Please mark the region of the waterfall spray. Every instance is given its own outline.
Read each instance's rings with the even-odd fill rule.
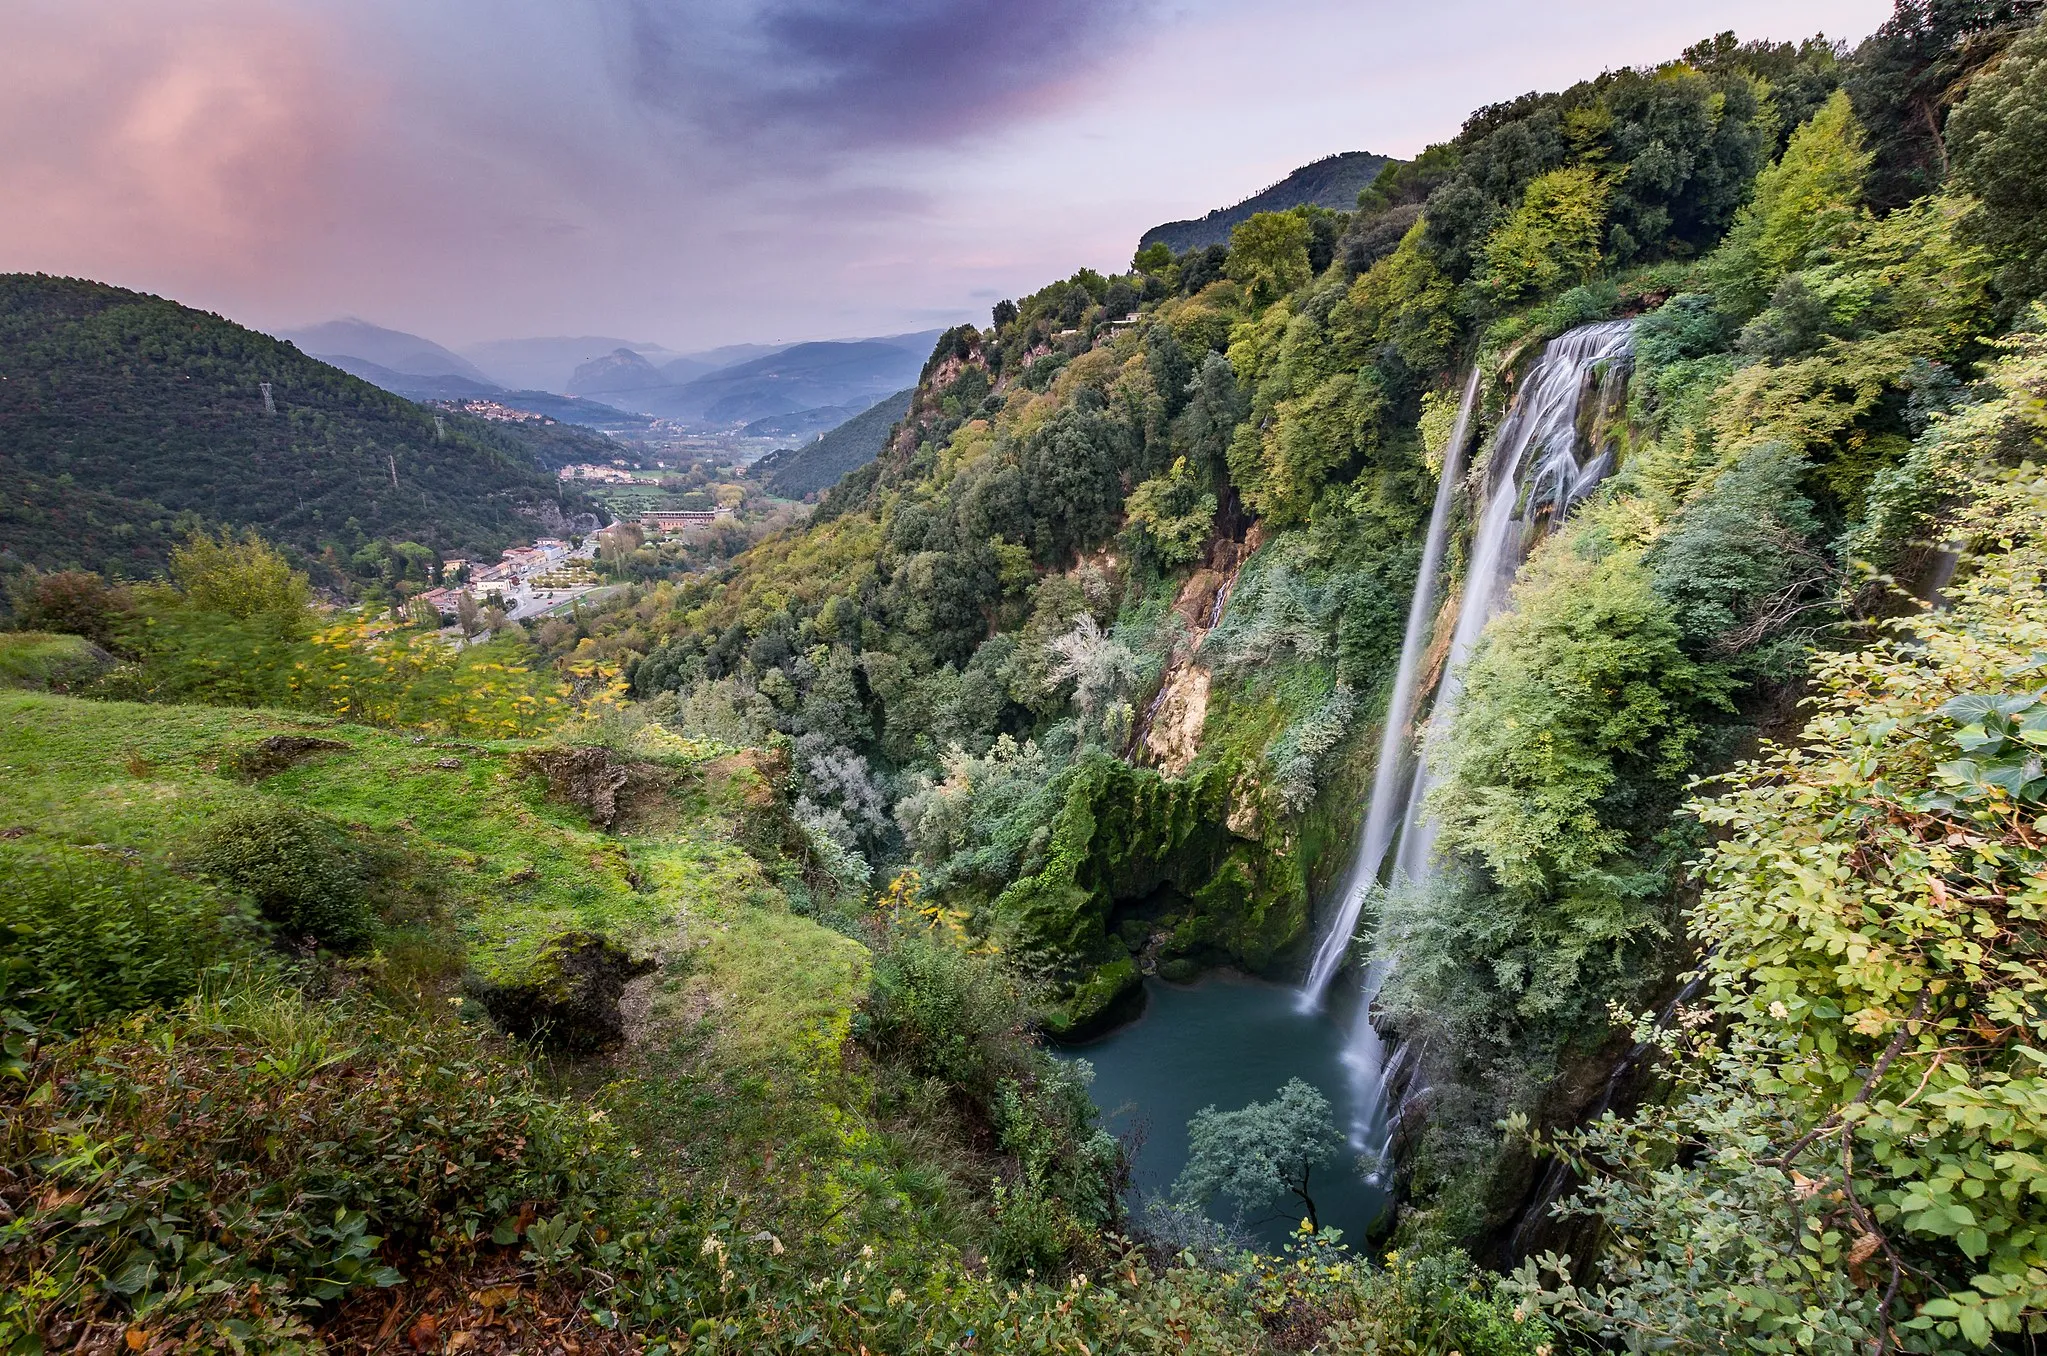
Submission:
[[[1409,611],[1395,679],[1386,713],[1362,835],[1341,889],[1339,907],[1319,941],[1301,997],[1303,1010],[1319,1010],[1346,954],[1366,897],[1374,889],[1397,824],[1396,809],[1401,803],[1400,787],[1409,759],[1416,682],[1433,623],[1436,582],[1445,549],[1450,508],[1462,470],[1462,455],[1479,393],[1479,370],[1474,367],[1464,388],[1444,458]]]

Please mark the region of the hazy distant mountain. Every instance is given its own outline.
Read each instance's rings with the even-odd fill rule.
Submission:
[[[419,336],[382,327],[351,317],[279,333],[279,337],[294,343],[302,352],[331,361],[334,356],[351,358],[395,372],[424,376],[457,376],[488,386],[496,384],[471,362],[451,350]]]
[[[1233,226],[1259,212],[1282,211],[1305,204],[1346,211],[1356,209],[1358,193],[1369,185],[1391,158],[1373,153],[1356,151],[1329,156],[1296,170],[1278,183],[1232,206],[1211,211],[1203,218],[1165,223],[1144,233],[1138,248],[1162,241],[1177,253],[1194,248],[1227,243]]]
[[[631,398],[652,391],[665,391],[675,384],[673,380],[632,349],[622,347],[579,364],[571,375],[565,389],[570,396],[616,401],[624,399],[626,407],[646,408],[636,405]]]
[[[660,364],[662,370],[674,383],[681,384],[735,364],[769,356],[784,351],[789,345],[735,344],[700,352],[691,353]]]
[[[310,356],[330,364],[385,390],[415,400],[460,399],[501,395],[504,389],[493,382],[453,374],[401,371],[348,354],[312,352],[299,345]]]
[[[879,397],[914,383],[940,330],[867,339],[811,342],[776,348],[734,346],[657,365],[630,348],[620,348],[578,366],[568,386],[572,394],[704,428],[759,432],[764,436],[804,436],[868,408]],[[701,375],[677,381],[691,364],[744,354],[750,355]]]
[[[731,366],[686,384],[668,401],[669,409],[652,411],[717,424],[744,424],[770,416],[876,398],[915,382],[926,355],[893,344],[871,341],[801,343],[781,352]]]
[[[653,364],[694,360],[702,355],[681,356],[659,345],[610,337],[584,336],[496,340],[465,346],[460,352],[497,383],[511,390],[536,390],[567,394],[571,376],[579,365],[621,349],[637,352]],[[695,376],[714,369],[723,363],[706,361],[688,375]]]
[[[771,492],[792,499],[831,487],[850,472],[877,458],[895,424],[907,415],[913,388],[897,391],[856,416],[803,446],[777,450],[760,459],[752,468]]]

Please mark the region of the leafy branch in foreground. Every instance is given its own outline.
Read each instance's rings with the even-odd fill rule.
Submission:
[[[1562,1213],[1598,1215],[1614,1233],[1599,1285],[1574,1285],[1566,1258],[1525,1265],[1518,1280],[1531,1300],[1633,1349],[1721,1350],[1732,1333],[1754,1350],[1944,1350],[2047,1329],[2047,780],[2040,760],[2047,738],[2047,483],[2030,463],[2008,476],[1984,480],[1959,529],[1986,544],[1945,610],[1907,617],[1870,648],[1818,661],[1816,712],[1797,747],[1774,747],[1724,778],[1724,790],[1693,808],[1721,836],[1700,865],[1706,887],[1691,924],[1708,946],[1709,1003],[1665,1037],[1680,1093],[1628,1122],[1608,1118],[1551,1146],[1591,1180]]]

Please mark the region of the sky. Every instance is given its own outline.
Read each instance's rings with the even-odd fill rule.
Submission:
[[[1719,30],[1775,39],[1864,37],[1889,13],[1889,0],[1585,0],[1541,6],[1513,0],[505,0],[7,0],[6,41],[0,44],[0,269],[86,276],[158,293],[270,330],[352,315],[452,345],[536,335],[601,334],[689,349],[914,330],[986,317],[990,305],[1086,267],[1123,269],[1145,228],[1238,201],[1307,162],[1346,149],[1405,156],[1452,135],[1472,108],[1622,66],[1654,63]]]

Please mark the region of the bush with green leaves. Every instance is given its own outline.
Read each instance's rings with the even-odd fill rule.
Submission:
[[[540,1092],[522,1071],[495,1061],[458,1029],[414,1026],[368,1007],[308,1002],[289,989],[259,987],[42,1046],[16,1077],[0,1084],[0,1200],[7,1212],[0,1266],[0,1348],[14,1351],[99,1336],[112,1343],[131,1328],[191,1350],[309,1350],[320,1307],[360,1290],[389,1286],[493,1241],[512,1247],[544,1220],[557,1240],[609,1196],[620,1160],[606,1153],[606,1129]]]
[[[1690,919],[1711,988],[1702,1012],[1680,1021],[1684,1095],[1629,1122],[1606,1121],[1561,1143],[1593,1185],[1571,1209],[1597,1214],[1616,1235],[1597,1288],[1525,1276],[1532,1292],[1577,1326],[1659,1347],[1718,1351],[1731,1335],[1755,1350],[1855,1349],[1871,1340],[1903,1350],[1956,1350],[2047,1330],[2047,892],[2044,660],[2047,655],[2047,484],[2030,465],[2005,479],[1981,478],[1954,528],[1982,545],[1949,591],[1952,608],[1907,615],[1867,648],[1816,662],[1814,714],[1795,745],[1767,747],[1694,808],[1718,839],[1698,866],[1706,888]]]
[[[181,1000],[209,976],[258,950],[256,929],[219,890],[109,845],[43,844],[31,838],[0,842],[0,1005],[57,1032],[76,1031],[136,1009]]]
[[[1514,592],[1515,608],[1494,619],[1470,663],[1454,719],[1434,749],[1440,781],[1430,797],[1444,847],[1480,861],[1502,894],[1501,908],[1472,918],[1460,955],[1469,967],[1490,966],[1524,1017],[1569,1008],[1625,970],[1628,947],[1659,927],[1656,897],[1665,881],[1652,864],[1634,858],[1676,803],[1705,718],[1726,702],[1726,677],[1685,654],[1677,618],[1655,590],[1638,548],[1607,542],[1596,516],[1587,515],[1539,550]]]
[[[235,808],[205,824],[187,855],[193,867],[253,897],[261,914],[289,942],[310,941],[343,952],[366,945],[374,928],[361,855],[344,830],[326,817],[284,802],[268,800]]]

